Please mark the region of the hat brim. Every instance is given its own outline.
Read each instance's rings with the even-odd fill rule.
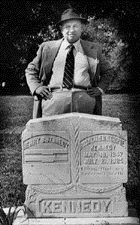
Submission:
[[[74,17],[70,18],[58,21],[57,24],[57,25],[61,25],[65,22],[69,21],[70,20],[78,20],[85,24],[88,23],[87,19],[85,18]]]

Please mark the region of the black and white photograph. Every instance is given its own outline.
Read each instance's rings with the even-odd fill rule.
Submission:
[[[8,1],[0,0],[0,144],[0,225],[43,225],[47,224],[72,225],[140,225],[140,61],[140,2],[127,0],[79,1],[22,1],[12,0]]]

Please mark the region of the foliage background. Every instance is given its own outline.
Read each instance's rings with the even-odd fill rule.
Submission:
[[[60,29],[56,26],[56,22],[60,19],[62,12],[69,7],[75,7],[82,15],[88,19],[89,23],[85,28],[82,38],[92,41],[99,42],[102,46],[104,55],[110,63],[113,70],[113,77],[109,90],[118,90],[122,92],[139,93],[140,70],[139,65],[139,61],[140,41],[139,43],[140,31],[139,21],[140,17],[140,2],[138,1],[133,2],[128,0],[116,1],[104,0],[106,1],[90,1],[86,2],[78,1],[14,1],[16,0],[6,1],[1,0],[0,3],[0,66],[1,71],[0,78],[0,84],[6,81],[5,92],[16,92],[18,88],[22,89],[26,86],[25,73],[25,69],[28,63],[32,60],[35,55],[39,45],[41,42],[61,38]]]

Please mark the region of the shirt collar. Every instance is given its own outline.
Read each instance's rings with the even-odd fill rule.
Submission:
[[[77,52],[79,50],[80,44],[80,38],[78,41],[73,44]],[[68,49],[66,48],[71,44],[65,39],[64,38],[63,45],[64,49]]]
[[[79,50],[80,46],[80,38],[78,41],[73,44],[77,52]]]

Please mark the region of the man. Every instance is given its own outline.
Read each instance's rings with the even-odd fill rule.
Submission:
[[[62,40],[43,42],[40,46],[36,56],[26,69],[26,79],[31,92],[35,97],[33,114],[33,118],[41,117],[71,112],[77,112],[95,114],[101,115],[102,107],[102,99],[101,97],[108,87],[111,79],[111,74],[109,66],[102,56],[102,51],[100,46],[94,43],[93,43],[80,39],[83,28],[83,24],[87,22],[85,18],[80,17],[74,9],[67,9],[62,13],[61,19],[58,23],[61,27],[61,31],[63,35]]]

